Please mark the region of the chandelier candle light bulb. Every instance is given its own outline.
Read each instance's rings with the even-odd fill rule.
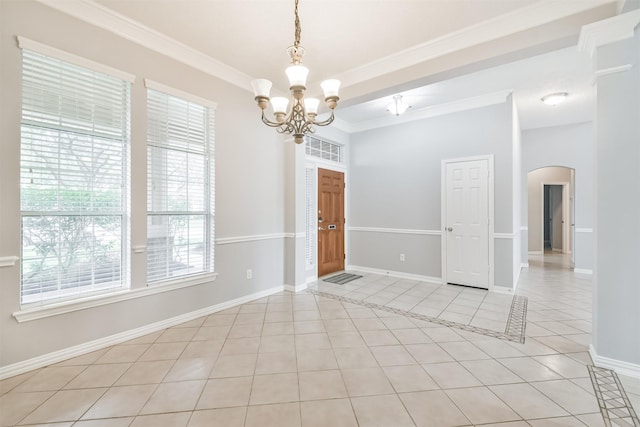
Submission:
[[[295,0],[295,38],[294,45],[288,48],[287,51],[291,58],[291,64],[285,71],[289,80],[292,101],[291,110],[287,112],[289,99],[282,97],[269,98],[272,85],[271,81],[264,79],[256,79],[251,82],[254,91],[255,99],[262,112],[261,121],[268,126],[276,128],[279,133],[293,134],[295,143],[303,143],[304,135],[315,132],[314,126],[325,126],[331,124],[334,119],[334,111],[339,100],[340,81],[333,79],[326,80],[321,83],[327,107],[332,111],[328,119],[320,122],[316,121],[320,100],[313,98],[304,98],[309,69],[301,64],[304,49],[300,44],[300,24],[298,14],[298,0]],[[275,121],[270,120],[264,115],[269,101],[272,105]]]

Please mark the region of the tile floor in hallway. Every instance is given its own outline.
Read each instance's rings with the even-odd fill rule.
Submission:
[[[170,426],[278,427],[297,426],[495,426],[605,426],[587,366],[591,326],[590,277],[575,274],[562,267],[561,258],[540,257],[522,272],[518,293],[529,298],[525,344],[512,342],[344,302],[315,296],[306,292],[275,295],[0,382],[0,425],[76,426]],[[629,399],[636,408],[640,407],[640,381],[621,377]]]

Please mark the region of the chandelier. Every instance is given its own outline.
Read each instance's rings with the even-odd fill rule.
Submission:
[[[402,95],[394,95],[393,98],[394,103],[387,105],[387,111],[394,115],[398,116],[402,114],[412,107],[402,101]]]
[[[270,127],[274,127],[280,133],[293,135],[295,143],[299,144],[303,142],[304,135],[315,132],[314,126],[325,126],[331,124],[334,119],[334,110],[339,99],[338,95],[340,84],[339,80],[331,79],[321,82],[326,104],[331,111],[330,117],[323,121],[316,121],[320,101],[315,98],[305,98],[306,82],[309,69],[302,64],[302,57],[305,51],[300,44],[301,28],[298,13],[298,0],[295,0],[294,14],[295,18],[295,38],[294,45],[289,47],[287,51],[291,59],[291,65],[285,70],[289,80],[292,105],[288,113],[287,108],[290,99],[283,97],[268,98],[273,83],[266,79],[256,79],[251,82],[257,103],[262,112],[261,118],[263,123]],[[273,109],[275,121],[269,120],[264,114],[269,100]]]

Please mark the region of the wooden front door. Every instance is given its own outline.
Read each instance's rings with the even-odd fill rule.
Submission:
[[[344,227],[345,223],[344,214],[344,173],[333,171],[318,168],[318,277],[338,271],[344,270]]]

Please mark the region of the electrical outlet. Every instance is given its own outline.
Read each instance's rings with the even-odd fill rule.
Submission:
[[[403,262],[405,261],[405,254],[400,254],[400,261]]]
[[[247,269],[246,272],[246,278],[248,279],[252,279],[252,271],[251,269]]]

